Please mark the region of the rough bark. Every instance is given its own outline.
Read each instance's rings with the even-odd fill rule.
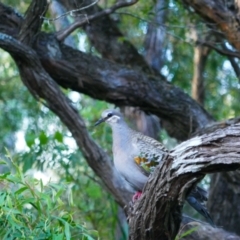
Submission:
[[[222,37],[226,39],[236,50],[235,52],[231,51],[224,46],[222,48],[223,51],[219,51],[217,50],[220,54],[224,54],[229,57],[237,77],[239,77],[239,67],[236,63],[234,56],[239,58],[240,48],[239,40],[240,34],[240,6],[239,1],[229,0],[231,1],[226,1],[214,0],[210,1],[206,0],[198,0],[194,1],[182,0],[182,2],[186,4],[186,7],[190,7],[195,10],[197,14],[201,16],[209,25],[210,28],[215,29],[217,35]],[[220,173],[212,179],[213,182],[210,187],[210,193],[208,202],[208,206],[213,216],[215,223],[229,230],[231,230],[239,234],[240,234],[239,227],[236,227],[236,223],[239,222],[239,218],[240,214],[238,207],[240,200],[240,195],[235,192],[230,183],[230,187],[227,182],[231,179],[239,179],[239,172],[235,172],[231,174],[228,173],[224,174]],[[223,202],[225,202],[224,206],[224,210],[222,210]],[[216,197],[221,196],[217,202]],[[233,206],[236,211],[232,212]],[[240,185],[240,180],[236,184]],[[232,204],[229,203],[230,197]],[[224,192],[224,196],[220,194]],[[217,49],[215,46],[213,49]]]
[[[226,230],[234,232],[240,235],[240,230],[238,226],[240,219],[240,212],[239,208],[240,196],[239,191],[240,175],[239,171],[230,172],[218,173],[216,175],[212,175],[209,191],[208,208],[212,216],[214,221],[218,226],[222,226]],[[216,131],[218,128],[219,130],[236,123],[240,121],[239,116],[238,118],[232,119],[225,121],[210,124],[200,131],[195,133],[195,135],[200,135],[204,133],[210,133]]]
[[[222,171],[235,170],[240,167],[240,137],[238,134],[240,130],[240,122],[229,126],[223,129],[217,130],[209,134],[202,135],[201,137],[195,137],[177,146],[163,162],[159,165],[151,176],[144,188],[142,197],[133,207],[129,221],[130,229],[130,239],[158,239],[165,240],[174,239],[180,227],[181,211],[184,199],[189,191],[206,173],[210,173],[218,171]]]

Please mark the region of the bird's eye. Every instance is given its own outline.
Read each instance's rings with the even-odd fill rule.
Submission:
[[[113,114],[112,113],[108,113],[107,116],[109,118],[113,116]]]

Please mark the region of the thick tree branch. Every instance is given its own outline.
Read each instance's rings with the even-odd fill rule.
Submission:
[[[41,16],[45,14],[47,10],[48,5],[46,0],[36,0],[32,1],[25,15],[25,17],[21,25],[21,29],[18,37],[20,41],[26,43],[27,45],[29,40],[31,40],[32,41],[35,34],[36,34],[40,31],[43,20],[42,18],[41,20]]]
[[[117,25],[109,16],[105,16],[97,21],[93,21],[91,25],[86,25],[84,28],[92,44],[103,57],[108,59],[117,63],[122,63],[135,69],[139,69],[143,71],[156,77],[158,82],[161,78],[162,81],[166,81],[165,77],[159,75],[159,70],[151,68],[130,42],[126,40],[122,41],[118,40],[124,38],[123,34],[119,30]],[[169,135],[174,137],[178,139],[184,139],[180,136],[183,134],[179,130],[179,124],[173,124],[170,120],[158,115],[161,119],[162,124],[167,131]],[[58,0],[64,4],[67,9],[75,8],[77,4],[80,4],[80,1],[64,1]],[[98,6],[94,6],[94,8],[91,8],[86,11],[86,14],[91,15],[95,14],[101,10]],[[160,5],[158,14],[163,11]],[[163,34],[158,31],[158,35]],[[193,126],[189,123],[190,128]]]
[[[63,87],[87,94],[92,97],[114,103],[119,106],[123,105],[140,107],[144,111],[154,114],[168,122],[168,131],[171,136],[181,140],[186,139],[195,131],[203,127],[214,119],[200,106],[186,94],[179,89],[164,81],[161,76],[148,75],[141,71],[133,70],[118,64],[89,55],[73,49],[57,42],[53,35],[41,33],[37,35],[34,42],[34,47],[39,55],[43,66],[45,69],[57,83]],[[5,23],[10,19],[6,18]]]
[[[226,128],[217,130],[209,134],[206,134],[199,137],[195,137],[177,146],[171,153],[165,161],[157,167],[155,171],[149,179],[143,191],[142,198],[133,206],[133,210],[129,220],[130,228],[130,239],[146,239],[150,240],[158,239],[165,240],[174,239],[179,229],[181,218],[181,212],[183,203],[188,193],[192,188],[205,174],[221,171],[235,170],[240,167],[240,121],[234,125],[227,126]]]
[[[42,62],[45,68],[52,77],[62,86],[90,95],[91,97],[107,101],[119,105],[136,106],[147,112],[154,114],[166,120],[172,125],[174,129],[178,128],[178,132],[171,133],[178,139],[186,139],[196,130],[204,126],[214,119],[199,105],[186,94],[176,87],[164,81],[161,81],[161,77],[155,77],[136,70],[130,69],[106,60],[103,60],[71,49],[61,44],[58,51],[62,53],[62,59],[57,59],[56,57],[42,56]],[[49,44],[53,45],[45,35],[42,39],[38,38],[37,51],[39,54],[46,53]],[[71,68],[66,69],[67,63]],[[54,43],[55,48],[58,47],[57,43]],[[81,78],[81,83],[78,82]]]

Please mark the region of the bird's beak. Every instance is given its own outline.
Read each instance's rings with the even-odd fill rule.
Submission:
[[[99,125],[100,124],[106,120],[105,118],[102,118],[98,120],[94,125],[95,126]]]

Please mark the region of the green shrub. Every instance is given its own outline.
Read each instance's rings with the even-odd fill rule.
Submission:
[[[4,240],[19,239],[28,239],[41,240],[45,239],[54,240],[64,240],[77,239],[88,240],[97,239],[97,232],[88,230],[84,226],[79,224],[75,219],[77,218],[72,211],[74,204],[71,196],[71,189],[65,184],[57,184],[49,183],[45,186],[42,181],[33,178],[23,174],[20,168],[10,159],[11,166],[10,171],[0,175],[0,239]],[[6,161],[1,161],[0,164],[6,164]]]

